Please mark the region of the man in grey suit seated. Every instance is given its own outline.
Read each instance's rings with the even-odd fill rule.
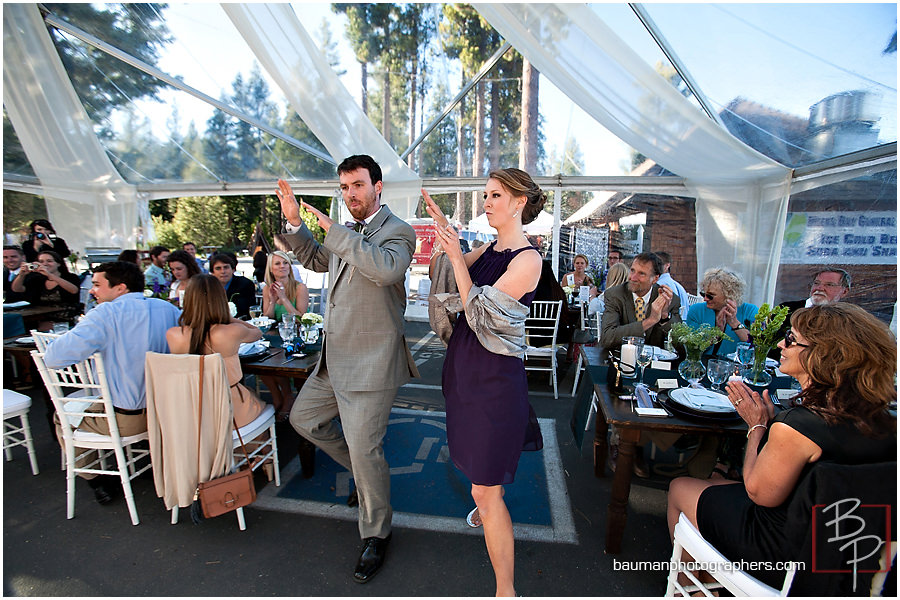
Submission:
[[[680,301],[669,287],[657,285],[657,281],[663,271],[663,263],[655,253],[645,252],[636,256],[631,264],[628,282],[606,290],[604,297],[605,307],[601,323],[601,343],[607,350],[621,345],[623,336],[644,336],[646,343],[660,347],[664,345],[672,324],[681,321],[680,312]]]
[[[647,344],[663,347],[672,324],[681,321],[679,297],[670,288],[656,283],[664,269],[662,260],[654,253],[646,252],[636,255],[631,264],[628,282],[608,289],[604,293],[605,308],[601,321],[601,345],[608,350],[621,346],[623,337],[630,336],[644,337]],[[664,451],[681,436],[677,434],[663,434],[655,433],[648,437]],[[649,478],[649,471],[644,461],[640,445],[636,450],[633,465],[634,472],[638,477]],[[610,469],[615,472],[615,463],[618,452],[618,432],[613,426],[608,456]]]
[[[353,505],[358,493],[359,529],[364,544],[352,578],[362,584],[370,580],[382,566],[391,537],[390,472],[381,446],[397,389],[418,373],[404,337],[405,277],[417,242],[413,228],[381,204],[382,170],[370,156],[360,155],[347,158],[337,168],[344,201],[356,223],[354,229],[335,222],[311,205],[303,203],[304,208],[314,214],[326,234],[323,244],[317,243],[300,218],[299,206],[288,183],[279,179],[277,195],[288,224],[285,237],[299,261],[310,270],[329,273],[330,288],[325,316],[321,357],[310,378],[305,383],[290,413],[290,423],[301,435],[329,454],[334,460],[352,472],[357,487],[348,504]],[[341,429],[333,422],[339,416]]]

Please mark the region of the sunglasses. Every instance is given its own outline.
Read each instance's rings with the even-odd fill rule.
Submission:
[[[784,338],[785,348],[791,347],[792,345],[796,345],[800,347],[808,348],[810,346],[807,344],[803,344],[798,342],[795,337],[792,331],[788,330],[786,333]]]
[[[716,296],[717,295],[708,293],[704,292],[701,292],[700,295],[702,297],[706,300],[711,300],[715,298]]]

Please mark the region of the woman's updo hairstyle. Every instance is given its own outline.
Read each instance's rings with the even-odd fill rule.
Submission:
[[[526,204],[522,211],[522,224],[528,224],[535,220],[542,209],[547,197],[540,187],[536,184],[528,173],[516,168],[508,168],[491,171],[489,178],[497,180],[514,197],[526,197]]]

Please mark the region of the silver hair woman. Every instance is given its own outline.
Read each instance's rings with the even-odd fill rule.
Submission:
[[[724,332],[729,338],[707,350],[707,354],[726,355],[736,351],[737,342],[749,340],[749,326],[755,318],[759,307],[742,301],[746,283],[740,275],[724,267],[710,268],[705,272],[700,284],[700,294],[706,302],[692,305],[688,311],[686,323],[694,327],[705,323],[716,327]]]

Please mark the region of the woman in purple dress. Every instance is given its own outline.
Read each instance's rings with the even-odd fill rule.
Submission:
[[[468,519],[471,525],[483,524],[486,544],[495,575],[497,596],[514,596],[514,539],[511,519],[503,498],[503,486],[513,481],[521,450],[540,450],[542,443],[536,418],[528,400],[528,386],[522,358],[524,349],[524,323],[541,271],[541,256],[530,244],[523,232],[523,225],[536,219],[547,197],[526,172],[511,168],[491,172],[484,193],[484,209],[490,225],[499,231],[497,241],[462,255],[458,235],[424,189],[427,211],[435,219],[437,239],[449,258],[465,312],[465,318],[458,318],[448,344],[442,381],[446,403],[448,444],[452,461],[472,482],[471,492],[477,507]]]

